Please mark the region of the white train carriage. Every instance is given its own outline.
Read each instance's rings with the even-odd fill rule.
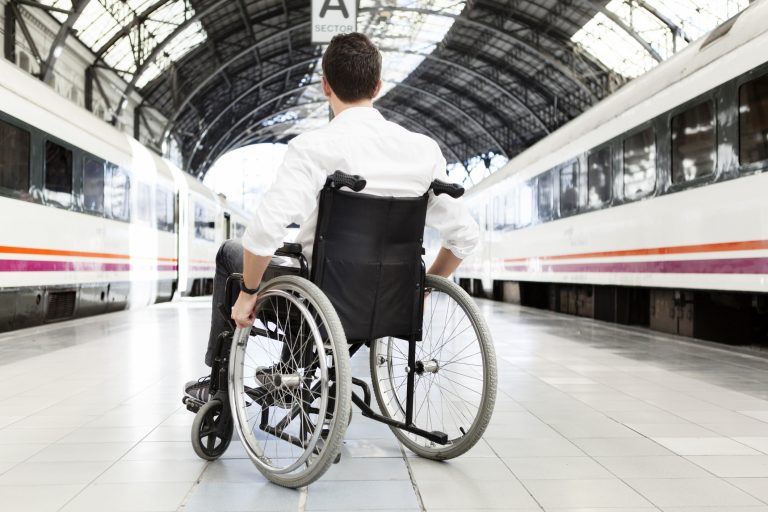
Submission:
[[[214,193],[137,142],[73,104],[62,100],[51,88],[4,61],[0,61],[0,201],[0,331],[52,321],[170,300],[177,288],[186,293],[206,293],[213,271],[215,251],[225,234],[217,234],[217,218],[224,207]]]
[[[688,290],[746,292],[737,300],[763,312],[768,284],[768,200],[768,93],[768,2],[758,2],[652,71],[634,81],[515,158],[501,170],[469,191],[467,200],[483,227],[482,247],[456,273],[461,282],[473,292],[571,312],[579,306],[557,304],[561,302],[590,302],[583,313],[599,317],[600,295],[608,289],[615,299],[606,301],[608,309],[619,307],[614,296],[632,290],[668,290],[684,307]],[[585,285],[585,297],[567,297],[568,284]],[[536,283],[561,283],[565,285],[544,288]]]

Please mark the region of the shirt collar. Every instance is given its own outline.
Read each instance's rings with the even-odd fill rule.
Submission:
[[[383,119],[382,114],[376,109],[372,107],[351,107],[343,111],[338,115],[334,117],[334,121],[338,119],[351,120],[362,120]]]

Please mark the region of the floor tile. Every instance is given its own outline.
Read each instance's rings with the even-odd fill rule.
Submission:
[[[409,461],[411,471],[417,483],[432,480],[459,480],[509,481],[516,478],[502,460],[494,458],[478,458],[460,457],[449,461],[441,462],[418,458],[414,458]]]
[[[92,484],[86,488],[63,508],[60,512],[139,512],[172,511],[177,510],[192,487],[192,483],[185,483],[164,482],[162,483],[142,483]]]
[[[702,438],[654,438],[655,442],[680,455],[759,455],[759,452],[733,440],[724,437],[718,438],[704,437]]]
[[[540,504],[547,510],[561,508],[579,508],[636,507],[645,507],[652,506],[649,502],[627,485],[619,480],[524,480],[524,484]]]
[[[459,480],[463,485],[455,485],[453,479],[447,478],[442,481],[433,480],[420,482],[418,486],[421,497],[427,510],[438,509],[465,509],[470,508],[496,510],[513,510],[519,508],[526,508],[535,507],[536,503],[525,488],[518,481],[509,481],[500,486],[500,482],[463,479]]]
[[[33,486],[24,486],[12,487],[0,486],[0,500],[3,510],[25,512],[56,512],[82,489],[81,485],[37,485]]]
[[[410,481],[330,481],[322,480],[309,487],[306,506],[306,511],[325,510],[370,510],[386,508],[395,509],[413,509],[418,510],[418,502]]]
[[[31,462],[62,462],[66,461],[81,462],[106,461],[116,461],[124,455],[128,453],[134,445],[131,443],[56,443],[48,446],[34,454],[29,460]]]
[[[684,479],[626,479],[628,484],[654,504],[662,508],[667,507],[727,507],[756,506],[763,505],[758,500],[727,482],[714,478]]]
[[[591,456],[648,456],[673,455],[670,451],[652,440],[638,437],[639,438],[607,438],[585,439],[576,439],[572,441],[585,453]]]
[[[17,465],[0,476],[0,486],[25,485],[63,485],[86,484],[94,480],[109,467],[110,462],[68,462],[25,462]]]
[[[768,477],[768,455],[748,455],[744,456],[688,456],[687,459],[717,476],[725,478],[736,477],[755,478],[764,477]]]
[[[579,479],[615,479],[616,477],[590,457],[525,457],[521,458],[503,458],[504,463],[516,477],[522,480],[533,479],[564,479],[568,480]]]
[[[596,461],[613,474],[622,479],[657,478],[706,478],[712,476],[707,471],[682,457],[677,456],[609,457],[596,457]]]
[[[584,452],[572,442],[563,438],[557,438],[553,439],[489,439],[488,442],[491,447],[498,456],[503,458],[508,457],[546,457],[583,456]]]
[[[196,482],[206,467],[206,462],[201,460],[163,461],[136,461],[124,460],[116,463],[96,479],[96,483],[170,482]]]
[[[728,482],[746,492],[756,498],[768,504],[768,478],[727,478]]]

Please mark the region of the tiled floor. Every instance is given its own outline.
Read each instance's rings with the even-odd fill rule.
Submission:
[[[582,512],[697,511],[768,512],[768,359],[687,342],[657,334],[491,302],[480,303],[494,333],[499,365],[500,385],[495,415],[484,439],[468,455],[444,464],[416,458],[402,449],[386,427],[356,416],[346,435],[342,461],[308,489],[293,492],[267,483],[245,457],[242,447],[235,441],[223,459],[208,464],[195,457],[188,439],[193,416],[180,405],[181,383],[204,373],[201,361],[206,335],[209,304],[199,299],[0,335],[0,387],[4,396],[0,413],[0,510],[11,512],[60,511],[126,512],[327,510],[452,511],[487,510]],[[364,353],[352,360],[358,376],[368,371]]]

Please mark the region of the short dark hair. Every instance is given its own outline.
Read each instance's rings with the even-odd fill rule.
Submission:
[[[322,58],[322,68],[325,78],[336,95],[341,101],[348,103],[368,99],[372,99],[381,76],[382,56],[374,44],[364,34],[356,33],[340,34],[333,37]]]

